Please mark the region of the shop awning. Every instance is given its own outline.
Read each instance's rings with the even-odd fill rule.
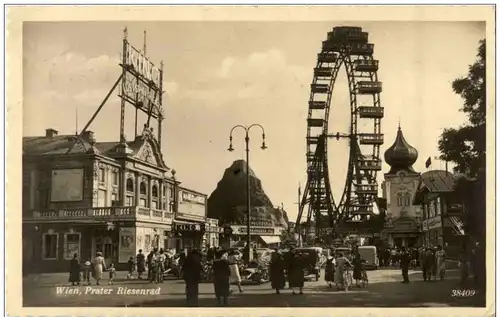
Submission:
[[[267,244],[273,244],[280,243],[281,241],[280,236],[260,236],[263,241]]]

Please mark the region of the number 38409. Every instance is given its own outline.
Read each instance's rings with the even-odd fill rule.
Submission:
[[[476,293],[477,292],[473,289],[456,289],[452,290],[452,297],[470,297],[475,295]]]

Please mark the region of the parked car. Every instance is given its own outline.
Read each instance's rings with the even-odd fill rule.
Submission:
[[[377,250],[375,246],[358,246],[358,251],[362,259],[366,261],[365,266],[366,270],[377,270],[379,265],[379,261],[377,253]]]

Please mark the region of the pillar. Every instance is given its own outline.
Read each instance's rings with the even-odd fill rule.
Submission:
[[[126,204],[126,190],[127,174],[125,170],[121,170],[123,171],[120,174],[119,186],[120,192],[120,202],[121,206],[125,206]]]
[[[140,205],[140,192],[141,174],[137,172],[135,182],[136,182],[134,190],[135,190],[134,195],[135,193],[135,205],[138,206]]]

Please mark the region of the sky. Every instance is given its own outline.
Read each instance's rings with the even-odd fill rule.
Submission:
[[[474,62],[479,40],[485,37],[485,24],[480,22],[360,22],[325,21],[320,22],[24,22],[23,34],[23,132],[25,136],[43,135],[46,128],[54,128],[61,134],[73,134],[85,125],[120,75],[119,61],[122,47],[123,29],[127,25],[129,41],[137,48],[143,48],[143,31],[147,30],[147,57],[157,65],[164,62],[164,109],[166,117],[163,123],[162,149],[166,165],[176,170],[176,176],[184,186],[210,195],[226,169],[235,160],[244,158],[244,135],[241,129],[233,132],[235,152],[228,152],[229,132],[233,125],[258,123],[265,127],[267,150],[260,150],[261,131],[253,128],[250,133],[250,165],[262,182],[263,188],[275,206],[283,204],[291,220],[297,216],[297,191],[299,184],[304,188],[306,179],[306,122],[313,69],[323,41],[334,26],[348,25],[361,27],[369,33],[369,41],[375,44],[374,58],[380,61],[378,76],[384,85],[380,99],[386,113],[381,125],[386,141],[381,147],[381,156],[394,141],[399,123],[407,141],[419,151],[419,157],[413,168],[424,173],[426,158],[439,155],[437,141],[444,127],[457,127],[467,120],[459,110],[463,101],[451,89],[453,79],[467,75],[468,65]],[[120,103],[116,90],[88,130],[94,131],[98,141],[119,141]],[[331,133],[346,132],[349,125],[349,94],[345,75],[342,71],[335,86],[329,123]],[[341,196],[347,167],[347,144],[343,141],[330,140],[329,149],[330,177],[335,198]],[[132,141],[134,133],[134,111],[131,105],[126,113],[126,137]],[[378,177],[380,183],[390,167],[386,163]],[[435,160],[431,168],[444,168],[444,163]],[[368,132],[367,125],[361,124],[361,132]]]

